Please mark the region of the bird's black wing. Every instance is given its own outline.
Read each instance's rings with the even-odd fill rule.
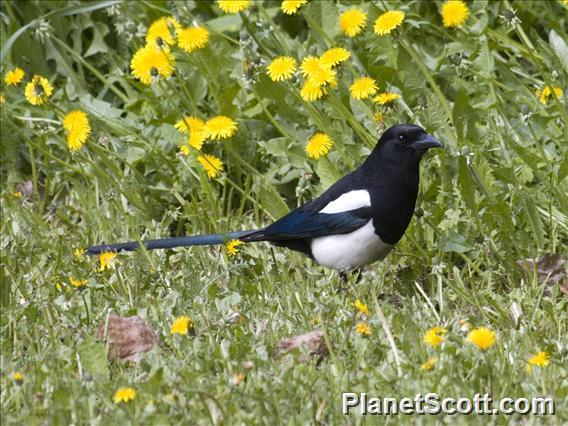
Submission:
[[[245,237],[245,241],[282,241],[300,239],[311,239],[331,235],[349,233],[365,225],[371,218],[371,207],[364,207],[349,211],[329,214],[306,211],[300,207],[267,227]]]
[[[354,172],[342,178],[317,198],[297,208],[285,216],[263,229],[253,233],[242,239],[246,241],[268,241],[279,246],[284,246],[290,249],[298,251],[312,257],[310,245],[311,240],[315,238],[352,232],[367,224],[372,218],[372,212],[370,206],[362,207],[342,212],[332,213],[319,213],[328,204],[351,190],[361,189],[363,184],[358,173]]]

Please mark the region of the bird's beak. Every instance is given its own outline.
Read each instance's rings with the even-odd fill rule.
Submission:
[[[442,143],[432,136],[428,134],[426,134],[412,144],[412,147],[417,150],[426,150],[432,148],[443,147]]]

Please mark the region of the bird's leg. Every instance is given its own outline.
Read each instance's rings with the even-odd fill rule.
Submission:
[[[342,284],[340,290],[344,290],[348,288],[349,286],[350,277],[354,274],[356,274],[355,283],[353,284],[357,284],[361,281],[362,277],[362,268],[358,268],[350,271],[344,271],[344,270],[339,272],[339,276],[341,280]]]
[[[355,284],[359,284],[362,278],[362,268],[358,268],[354,270],[353,271],[352,273],[356,274]]]

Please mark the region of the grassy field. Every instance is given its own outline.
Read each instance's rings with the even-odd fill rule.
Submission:
[[[565,256],[568,243],[568,116],[565,93],[568,86],[567,1],[467,1],[467,17],[444,9],[442,1],[307,2],[292,14],[283,13],[281,1],[255,0],[242,10],[230,13],[240,2],[175,1],[54,1],[2,2],[1,225],[1,415],[3,424],[356,424],[361,423],[564,424],[568,422],[568,299],[557,282],[522,271],[516,261],[554,252]],[[385,128],[404,121],[421,125],[446,145],[423,158],[417,212],[406,234],[389,257],[344,285],[336,274],[297,254],[262,243],[241,245],[233,256],[222,246],[120,254],[106,266],[80,252],[90,244],[259,228],[313,197],[362,162]],[[551,396],[556,402],[555,416],[397,416],[373,418],[341,414],[341,393],[346,391],[401,398],[432,392],[455,398],[488,393],[495,399]],[[95,340],[96,328],[112,314],[143,317],[162,342],[136,362],[108,361],[106,342]],[[277,357],[281,339],[321,329],[330,354],[312,357],[306,350]],[[300,72],[301,61],[337,47],[337,65],[319,63],[318,75]],[[318,159],[309,155],[308,140],[320,131],[332,138],[333,146]],[[277,56],[292,57],[296,65],[277,72],[270,65]],[[361,93],[349,89],[359,77],[371,77],[375,83]],[[391,22],[377,21],[386,11],[404,11],[403,22]],[[187,333],[171,333],[175,319],[190,317]],[[481,326],[491,330],[480,342],[468,334]],[[353,8],[366,17],[360,29],[355,17],[342,14]],[[385,92],[399,95],[392,103],[374,98]],[[221,116],[231,120],[215,123],[210,119]],[[445,332],[426,334],[437,325]],[[71,111],[85,112],[71,120]]]

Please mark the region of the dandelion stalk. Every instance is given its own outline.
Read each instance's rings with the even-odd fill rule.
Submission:
[[[373,298],[378,317],[384,332],[391,347],[391,349],[395,363],[398,377],[402,377],[402,372],[401,365],[402,365],[396,344],[393,336],[387,324],[387,321],[381,308],[376,295],[374,295]]]
[[[64,42],[55,36],[53,34],[52,38],[55,42],[61,46],[78,61],[94,75],[98,79],[126,104],[130,103],[128,96],[122,92],[111,83],[94,67],[90,64],[80,55],[76,51],[71,48]]]
[[[38,178],[36,162],[34,152],[31,144],[27,143],[28,150],[30,157],[30,161],[32,172],[32,177],[34,188],[33,194],[34,198],[38,193],[39,195],[39,182]]]
[[[411,57],[431,86],[438,98],[442,106],[445,111],[449,121],[453,126],[453,116],[450,108],[446,99],[437,83],[434,80],[430,72],[426,67],[424,63],[418,55],[414,48],[404,40],[399,38],[397,41]]]
[[[269,31],[272,36],[284,51],[286,56],[290,56],[290,52],[287,45],[280,37],[280,31]],[[257,2],[257,7],[259,11],[268,22],[271,28],[278,28],[274,21],[266,11],[261,2]]]
[[[278,123],[274,117],[266,107],[262,99],[254,87],[252,87],[251,90],[261,107],[263,111],[269,120],[273,125],[282,135],[283,136],[287,138],[292,139],[292,137],[289,132],[288,132]]]
[[[348,111],[336,94],[331,91],[328,95],[330,102],[334,108],[348,121],[353,129],[357,134],[361,140],[365,142],[369,148],[373,148],[375,141],[361,124],[358,122],[350,111]]]
[[[199,109],[191,94],[187,88],[184,84],[180,84],[180,86],[190,102],[190,108],[193,108],[194,111],[199,111]],[[159,80],[166,83],[173,93],[176,93],[176,90],[167,78]],[[160,48],[163,53],[166,60],[173,68],[174,65],[162,47]],[[189,128],[184,116],[182,113],[182,119],[186,127]],[[182,102],[184,99],[182,96]]]
[[[86,313],[87,323],[87,325],[90,325],[90,316],[88,306],[85,295],[84,291],[80,290],[78,291],[81,291],[82,298],[84,305]]]

